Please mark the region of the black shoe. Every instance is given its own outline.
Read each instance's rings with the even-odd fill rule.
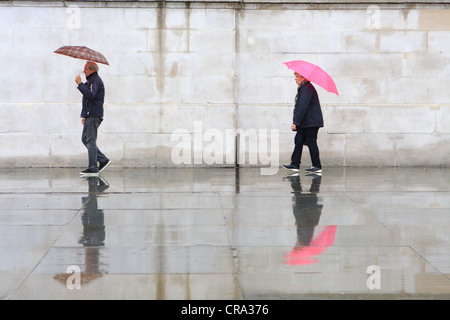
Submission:
[[[92,169],[87,169],[81,172],[80,173],[81,176],[86,176],[84,177],[93,176],[98,176],[98,171],[90,170]]]
[[[293,170],[293,171],[297,172],[299,171],[299,167],[297,166],[295,166],[291,164],[287,165],[283,165],[282,167],[289,170]]]
[[[317,174],[322,173],[322,168],[318,168],[318,167],[313,166],[304,170],[309,173],[315,173]]]
[[[99,165],[99,169],[98,171],[99,173],[103,171],[111,164],[111,160],[108,160],[106,163],[102,164]]]

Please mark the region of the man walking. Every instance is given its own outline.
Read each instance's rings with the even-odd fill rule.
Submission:
[[[323,127],[324,123],[318,95],[313,85],[308,80],[298,73],[294,73],[296,82],[298,86],[298,90],[296,98],[293,119],[293,123],[291,126],[291,131],[296,131],[295,142],[295,147],[291,157],[291,163],[288,165],[283,165],[284,168],[295,171],[299,171],[301,160],[303,145],[305,144],[308,146],[312,163],[312,167],[305,170],[309,173],[322,173],[322,167],[319,154],[319,149],[317,143],[317,136],[320,127]]]
[[[82,141],[88,151],[89,167],[79,174],[83,176],[96,176],[110,165],[111,161],[99,150],[96,143],[97,137],[97,132],[100,125],[103,120],[103,107],[105,91],[103,82],[98,73],[99,68],[97,64],[93,62],[87,62],[84,68],[84,74],[86,75],[87,83],[82,83],[81,78],[78,74],[74,79],[78,86],[78,90],[83,94],[82,102],[81,121],[83,126]]]

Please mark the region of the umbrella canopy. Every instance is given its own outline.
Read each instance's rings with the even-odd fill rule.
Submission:
[[[290,69],[296,72],[301,75],[308,80],[320,86],[329,92],[336,93],[334,94],[339,95],[334,81],[328,73],[318,66],[308,62],[300,60],[296,60],[283,63]]]
[[[315,257],[323,253],[326,249],[334,244],[336,228],[336,225],[329,225],[315,238],[311,242],[309,246],[296,247],[291,251],[285,255],[285,263],[292,265],[304,265],[316,263],[319,261]]]
[[[55,53],[65,55],[76,58],[85,60],[92,61],[104,64],[109,65],[109,64],[106,58],[100,53],[84,46],[63,46],[56,50]]]

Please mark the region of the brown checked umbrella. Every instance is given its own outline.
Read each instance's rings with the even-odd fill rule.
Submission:
[[[55,53],[69,56],[75,58],[91,61],[92,61],[104,64],[109,65],[109,64],[105,57],[100,53],[84,46],[63,46],[56,50]]]

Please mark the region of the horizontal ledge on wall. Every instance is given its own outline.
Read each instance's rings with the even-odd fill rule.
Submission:
[[[85,0],[68,0],[62,1],[40,0],[11,0],[7,1],[0,1],[0,7],[62,7],[99,8],[144,9],[156,8],[165,10],[185,8],[190,9],[215,9],[252,10],[375,10],[380,9],[384,10],[391,9],[398,10],[403,9],[430,8],[428,9],[443,10],[450,9],[450,0],[425,0],[421,1],[415,0],[314,0],[190,0],[103,0],[99,1]]]
[[[134,6],[147,3],[157,3],[161,4],[172,3],[222,3],[226,4],[230,3],[239,4],[308,4],[312,5],[317,4],[367,4],[365,5],[375,4],[450,4],[450,0],[103,0],[99,1],[85,0],[67,0],[63,1],[45,0],[11,0],[9,1],[2,1],[3,5],[24,5],[47,4],[51,4],[57,6],[64,6],[76,4],[90,5],[98,7],[104,4],[116,4],[122,6]]]

